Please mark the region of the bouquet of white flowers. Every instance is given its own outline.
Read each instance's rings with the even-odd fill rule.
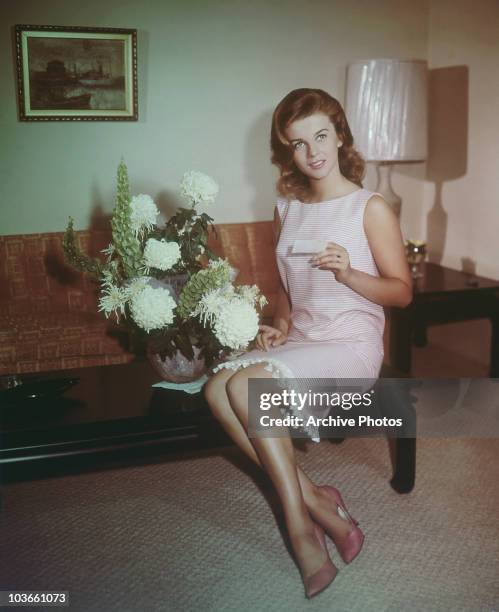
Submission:
[[[69,220],[63,242],[66,258],[77,269],[90,273],[100,285],[99,309],[106,317],[115,316],[118,322],[122,318],[129,327],[146,341],[149,349],[165,357],[172,357],[179,351],[189,360],[194,358],[194,348],[198,347],[208,366],[226,351],[245,350],[257,334],[259,319],[257,309],[262,307],[267,301],[256,286],[237,286],[233,284],[235,274],[228,262],[220,258],[207,247],[209,230],[213,229],[213,219],[205,213],[198,213],[197,205],[213,203],[218,193],[218,184],[208,176],[198,172],[187,172],[182,179],[181,192],[190,205],[178,210],[161,229],[157,224],[159,212],[151,196],[141,194],[131,198],[126,165],[123,161],[119,164],[116,204],[112,217],[112,242],[103,252],[108,257],[106,261],[90,258],[77,247],[73,228],[73,219]]]

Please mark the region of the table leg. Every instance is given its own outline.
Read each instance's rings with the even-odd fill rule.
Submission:
[[[428,344],[427,335],[427,329],[426,325],[422,324],[417,324],[414,329],[413,341],[413,345],[417,347],[424,347]]]
[[[490,368],[489,375],[492,378],[499,378],[499,306],[495,313],[491,318],[492,333],[491,342]]]
[[[388,441],[393,447],[395,468],[393,477],[390,483],[393,489],[399,493],[408,493],[413,489],[415,481],[416,457],[416,438],[399,438]]]
[[[375,387],[375,403],[380,416],[390,419],[401,418],[403,427],[397,428],[397,438],[390,437],[393,433],[388,427],[387,432],[391,462],[394,469],[393,476],[390,482],[393,489],[399,493],[408,493],[413,489],[415,480],[416,460],[415,453],[416,449],[417,415],[413,404],[418,398],[411,394],[411,384],[408,378],[402,378],[397,380],[383,379],[378,380]]]

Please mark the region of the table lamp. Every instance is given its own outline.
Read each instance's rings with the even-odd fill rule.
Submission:
[[[427,154],[427,61],[419,60],[375,59],[354,62],[347,67],[346,113],[354,139],[355,146],[367,162],[376,162],[378,172],[378,184],[375,190],[382,194],[398,216],[400,216],[401,199],[393,190],[391,183],[391,171],[393,163],[425,161]]]

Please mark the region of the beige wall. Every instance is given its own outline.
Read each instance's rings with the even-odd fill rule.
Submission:
[[[495,0],[439,0],[430,3],[428,56],[430,69],[434,76],[433,107],[436,121],[433,127],[433,157],[428,164],[428,180],[425,184],[423,213],[421,221],[423,235],[427,236],[432,259],[452,268],[461,269],[465,258],[465,265],[475,268],[478,274],[499,279],[499,2]]]
[[[424,202],[421,218],[421,236],[427,237],[431,260],[456,269],[474,270],[478,274],[499,280],[499,3],[495,0],[438,0],[429,3],[428,55],[430,74],[430,157],[426,165],[427,175],[424,190]],[[460,367],[454,370],[454,375],[487,375],[490,356],[491,328],[489,321],[479,320],[430,328],[429,342],[447,351],[446,360],[453,353],[461,358]]]
[[[1,43],[0,56],[0,234],[58,231],[64,229],[68,215],[74,216],[78,229],[89,226],[92,215],[112,211],[116,168],[122,154],[128,164],[133,193],[150,193],[167,212],[178,200],[178,182],[184,170],[197,169],[211,174],[221,185],[220,197],[212,213],[218,223],[271,219],[274,196],[274,172],[269,161],[268,138],[271,109],[290,89],[301,86],[323,87],[343,101],[346,64],[356,59],[382,57],[427,58],[429,5],[411,0],[271,0],[192,0],[188,2],[115,0],[78,2],[74,0],[20,0],[0,2]],[[20,123],[16,117],[15,76],[9,27],[17,23],[130,27],[138,28],[139,110],[139,122]],[[420,233],[424,167],[421,163],[394,175],[394,187],[404,197],[403,228],[406,235]],[[373,188],[375,183],[370,170],[366,186]]]

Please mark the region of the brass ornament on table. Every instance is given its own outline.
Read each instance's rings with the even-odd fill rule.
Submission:
[[[425,259],[427,251],[427,245],[425,241],[410,239],[405,241],[406,254],[407,260],[410,266],[412,278],[415,279],[422,278],[421,265]]]

